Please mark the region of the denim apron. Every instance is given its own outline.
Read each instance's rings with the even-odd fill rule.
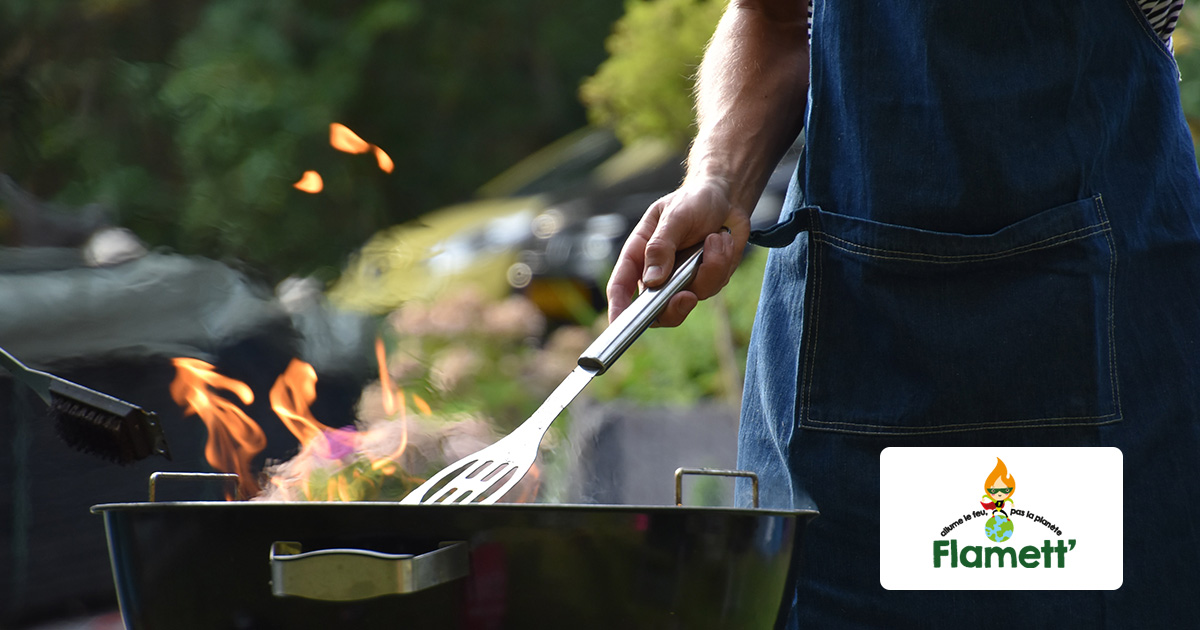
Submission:
[[[792,183],[781,224],[751,240],[772,249],[751,343],[739,445],[740,467],[759,473],[764,507],[820,509],[806,534],[788,627],[948,627],[971,623],[1025,624],[1031,627],[1184,627],[1200,621],[1200,510],[1191,498],[1200,468],[1200,176],[1178,98],[1177,67],[1133,0],[817,0],[814,9],[805,153]],[[887,446],[1117,446],[1124,454],[1124,583],[1117,591],[886,591],[879,586],[880,451]],[[898,488],[893,516],[909,510]]]

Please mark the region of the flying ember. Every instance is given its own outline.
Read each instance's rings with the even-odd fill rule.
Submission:
[[[394,172],[394,164],[389,155],[378,146],[367,142],[346,126],[336,122],[330,124],[330,145],[337,150],[353,154],[361,154],[372,150],[380,169],[388,173]]]
[[[381,170],[387,173],[392,173],[394,169],[394,162],[386,152],[378,146],[367,142],[346,126],[336,122],[330,124],[330,145],[340,151],[352,154],[361,154],[372,151]],[[323,191],[324,183],[320,174],[313,170],[306,170],[299,181],[294,183],[293,187],[304,192],[315,194]]]
[[[374,148],[374,152],[380,169],[388,173],[393,172],[394,168],[393,162],[388,154],[384,152],[380,147],[376,146]]]
[[[336,122],[330,124],[330,145],[337,150],[353,154],[359,154],[367,152],[372,146],[364,140],[346,126]]]
[[[319,174],[315,171],[310,170],[305,172],[300,180],[293,184],[293,187],[304,192],[315,194],[321,192],[324,187],[323,180]]]

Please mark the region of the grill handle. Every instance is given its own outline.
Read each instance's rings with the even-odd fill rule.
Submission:
[[[328,601],[358,601],[388,595],[413,593],[468,576],[469,571],[467,544],[461,541],[440,543],[438,550],[419,555],[391,554],[359,549],[328,549],[302,553],[300,542],[277,541],[272,545],[270,556],[273,594],[277,597],[298,597],[306,599]]]
[[[148,496],[149,502],[156,502],[157,488],[160,481],[175,480],[191,481],[220,480],[228,483],[232,482],[233,491],[240,500],[241,496],[240,488],[237,484],[239,478],[237,474],[227,473],[178,472],[154,472],[149,476]]]
[[[711,469],[707,468],[678,468],[675,472],[675,501],[677,506],[682,506],[682,479],[684,475],[705,475],[729,477],[740,477],[750,479],[752,484],[752,504],[754,508],[759,508],[759,497],[758,478],[755,473],[741,470]]]

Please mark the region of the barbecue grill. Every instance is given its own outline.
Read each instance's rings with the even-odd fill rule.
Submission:
[[[471,629],[482,628],[547,628],[748,629],[773,627],[779,615],[798,540],[815,512],[678,506],[510,504],[482,505],[402,505],[397,503],[162,502],[95,505],[104,519],[121,610],[128,630],[359,627],[383,623],[386,627]]]

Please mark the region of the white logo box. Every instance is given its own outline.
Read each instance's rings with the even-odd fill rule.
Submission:
[[[937,448],[891,447],[880,452],[880,584],[888,590],[1112,590],[1121,587],[1123,572],[1123,458],[1120,449],[1099,447],[1027,448]],[[1004,508],[1014,525],[1010,539],[992,542],[984,532],[992,512],[981,506],[986,483],[1000,458],[1004,462],[1016,488]],[[935,554],[941,566],[934,567]]]

